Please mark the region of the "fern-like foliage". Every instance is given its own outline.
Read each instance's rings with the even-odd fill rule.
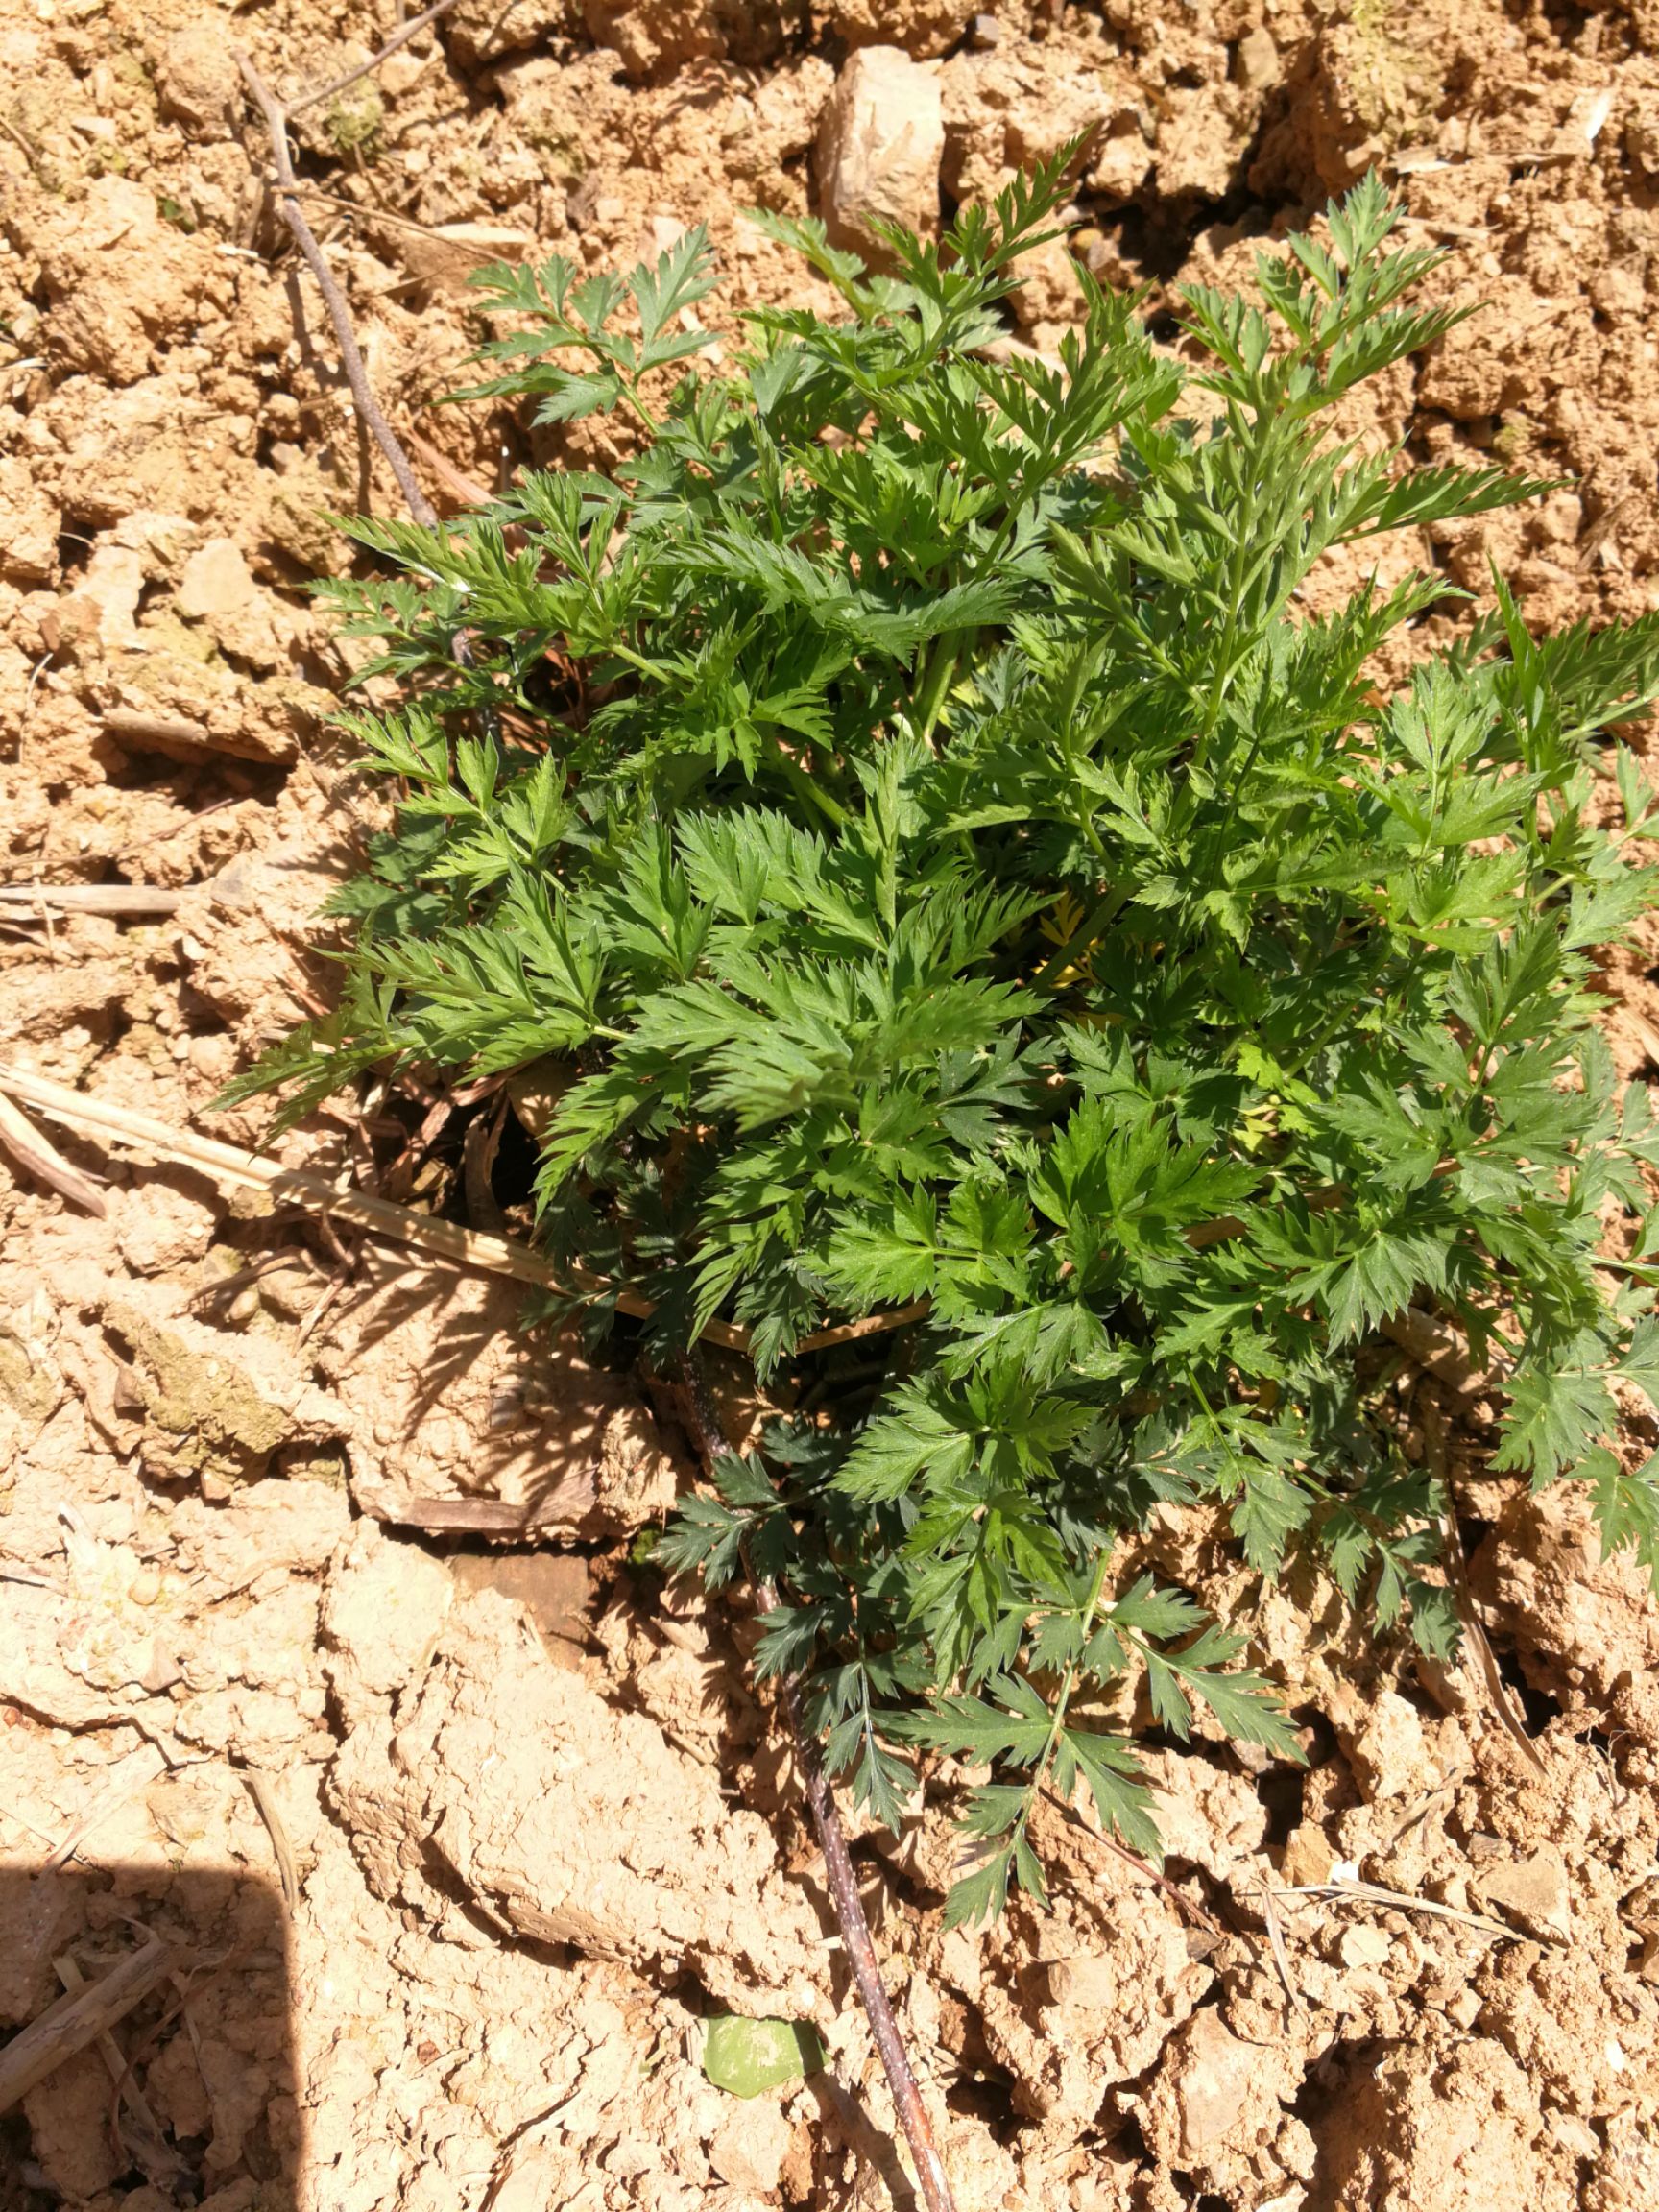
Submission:
[[[1289,1751],[1291,1735],[1230,1634],[1176,1592],[1113,1582],[1115,1550],[1162,1502],[1217,1498],[1261,1574],[1311,1547],[1352,1600],[1448,1649],[1457,1631],[1435,1557],[1440,1497],[1382,1413],[1378,1330],[1408,1306],[1433,1308],[1512,1359],[1497,1463],[1594,1482],[1605,1536],[1659,1569],[1659,1486],[1613,1448],[1620,1379],[1658,1392],[1656,1135],[1640,1090],[1620,1101],[1596,1026],[1593,957],[1656,897],[1627,846],[1653,807],[1632,757],[1603,736],[1659,694],[1659,620],[1535,641],[1504,590],[1470,638],[1381,696],[1377,648],[1455,592],[1431,572],[1308,616],[1297,594],[1334,547],[1527,499],[1540,487],[1489,469],[1416,469],[1334,441],[1328,412],[1354,384],[1452,329],[1456,312],[1412,303],[1433,256],[1390,244],[1398,211],[1370,180],[1259,270],[1262,305],[1194,290],[1183,361],[1151,343],[1134,301],[1094,287],[1057,365],[998,347],[1000,305],[1063,191],[1064,158],[960,221],[941,251],[895,231],[896,276],[870,276],[810,223],[763,218],[833,285],[845,312],[752,314],[745,351],[717,372],[691,312],[714,280],[701,234],[622,278],[501,269],[484,277],[485,303],[511,319],[483,392],[534,395],[545,419],[632,409],[646,444],[620,480],[532,473],[493,505],[443,529],[352,525],[390,573],[332,589],[403,704],[351,725],[400,795],[397,829],[338,904],[355,927],[344,1007],[236,1086],[286,1085],[291,1118],[372,1063],[497,1071],[552,1054],[569,1065],[538,1183],[548,1252],[655,1299],[654,1349],[671,1355],[717,1317],[752,1330],[756,1367],[802,1410],[684,1511],[659,1556],[718,1581],[745,1565],[785,1593],[760,1645],[763,1666],[804,1673],[832,1767],[895,1818],[917,1743],[988,1770],[969,1808],[974,1864],[951,1911],[994,1911],[1012,1881],[1042,1889],[1028,1827],[1037,1792],[1087,1785],[1103,1819],[1138,1849],[1156,1845],[1131,1746],[1102,1717],[1134,1672],[1160,1725],[1185,1735],[1197,1698],[1225,1732]],[[909,1306],[918,1316],[831,1356],[796,1353],[822,1328]],[[1616,765],[1627,820],[1618,832],[1591,803],[1598,765]],[[1619,1262],[1602,1249],[1617,1215],[1635,1216]]]

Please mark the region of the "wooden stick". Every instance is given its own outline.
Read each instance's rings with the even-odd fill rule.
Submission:
[[[246,54],[238,51],[234,57],[243,78],[262,112],[270,138],[279,209],[317,282],[330,318],[360,421],[373,436],[388,463],[417,524],[435,528],[439,518],[417,480],[407,457],[373,396],[344,297],[300,205],[300,188],[294,173],[287,136],[287,114]],[[325,87],[312,99],[323,97],[331,87]]]
[[[84,1989],[67,1993],[0,2050],[0,2115],[12,2109],[25,2095],[78,2053],[91,2045],[137,2006],[159,1984],[176,1960],[171,1948],[154,1940]]]
[[[104,1197],[92,1180],[62,1158],[4,1094],[0,1092],[0,1146],[21,1169],[100,1219],[108,1213]]]
[[[142,884],[42,884],[0,885],[0,918],[8,921],[45,920],[49,911],[60,914],[88,914],[138,920],[166,918],[176,912],[183,897],[182,891]]]
[[[1546,1764],[1527,1731],[1499,1668],[1499,1664],[1476,1606],[1456,1516],[1456,1502],[1447,1466],[1445,1417],[1441,1407],[1430,1398],[1424,1408],[1425,1454],[1440,1501],[1440,1527],[1447,1576],[1464,1635],[1477,1659],[1485,1688],[1500,1725],[1540,1777],[1547,1773]]]
[[[1380,1329],[1428,1372],[1465,1398],[1477,1398],[1502,1386],[1514,1367],[1512,1360],[1495,1350],[1485,1370],[1473,1365],[1466,1343],[1448,1323],[1431,1314],[1410,1308],[1381,1322]]]
[[[134,1147],[159,1160],[190,1166],[231,1188],[256,1189],[462,1266],[556,1289],[574,1288],[592,1297],[612,1296],[618,1310],[634,1318],[650,1319],[657,1302],[630,1288],[617,1288],[579,1265],[561,1270],[520,1242],[477,1232],[355,1190],[339,1189],[321,1174],[287,1169],[258,1154],[234,1147],[101,1100],[17,1067],[0,1063],[0,1090],[62,1126]],[[800,1342],[804,1352],[905,1325],[926,1311],[926,1301],[909,1308],[815,1333]],[[746,1354],[752,1337],[749,1329],[714,1319],[705,1325],[703,1337],[724,1348]]]
[[[826,1863],[827,1881],[841,1937],[915,2166],[922,2200],[928,2212],[954,2212],[954,2201],[926,2110],[885,1987],[830,1780],[825,1772],[816,1741],[805,1721],[796,1675],[781,1677],[782,1699],[804,1790]],[[681,1370],[693,1436],[706,1468],[728,1452],[705,1375],[694,1354],[682,1358]],[[764,1578],[756,1585],[760,1612],[774,1611],[780,1602],[774,1583]]]
[[[301,1887],[297,1861],[269,1778],[258,1769],[251,1767],[233,1767],[243,1782],[266,1828],[277,1867],[280,1887],[286,1911],[292,1916],[299,1909]]]
[[[171,2146],[154,2111],[132,2077],[132,2067],[112,2033],[106,2030],[95,2040],[115,2092],[111,2119],[121,2152],[134,2160],[154,2187],[170,2188],[192,2174],[188,2162]],[[54,1958],[55,1968],[67,1992],[78,1993],[89,1986],[75,1959],[67,1953]],[[121,2133],[118,2109],[123,2100],[128,2107],[131,2124],[130,2137]]]
[[[524,1503],[469,1495],[450,1497],[413,1492],[359,1481],[353,1486],[353,1502],[362,1512],[385,1526],[417,1528],[428,1533],[452,1533],[534,1542],[540,1533],[554,1527],[565,1528],[585,1518],[591,1505],[591,1493],[584,1486],[558,1485],[550,1493]],[[562,1500],[569,1505],[568,1511],[559,1511]]]

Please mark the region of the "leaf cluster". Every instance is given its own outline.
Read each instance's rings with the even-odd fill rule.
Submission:
[[[1342,442],[1331,413],[1358,382],[1451,331],[1458,312],[1415,301],[1434,256],[1393,243],[1398,211],[1370,180],[1260,267],[1256,302],[1193,289],[1180,355],[1151,341],[1136,301],[1094,286],[1056,362],[1007,347],[1000,309],[1064,189],[1064,158],[963,217],[940,248],[893,232],[896,276],[870,276],[810,223],[762,217],[836,292],[839,313],[759,312],[729,366],[710,365],[693,311],[714,279],[701,233],[621,279],[547,266],[488,275],[484,301],[515,326],[488,348],[491,394],[532,395],[544,421],[631,410],[644,444],[619,479],[541,472],[444,529],[353,524],[382,571],[333,592],[400,700],[350,725],[398,796],[397,827],[339,903],[353,928],[344,1004],[254,1073],[286,1086],[291,1116],[370,1065],[502,1071],[552,1055],[565,1072],[536,1190],[547,1252],[654,1299],[653,1349],[672,1356],[717,1317],[751,1330],[757,1369],[800,1414],[686,1506],[657,1556],[719,1581],[745,1567],[781,1586],[761,1663],[803,1674],[832,1768],[896,1819],[920,1744],[979,1768],[959,1916],[1043,1884],[1029,1831],[1038,1795],[1083,1786],[1125,1842],[1157,1847],[1131,1745],[1109,1722],[1137,1684],[1165,1730],[1204,1725],[1292,1755],[1292,1738],[1229,1630],[1142,1576],[1118,1589],[1112,1563],[1160,1503],[1218,1500],[1252,1568],[1275,1575],[1293,1550],[1322,1556],[1350,1601],[1446,1650],[1456,1637],[1435,1537],[1443,1501],[1388,1419],[1381,1326],[1409,1307],[1432,1309],[1511,1360],[1496,1463],[1594,1481],[1605,1537],[1659,1568],[1659,1490],[1613,1444],[1619,1384],[1657,1390],[1655,1130],[1639,1088],[1620,1099],[1596,1024],[1593,954],[1654,902],[1654,872],[1632,857],[1654,805],[1631,756],[1604,734],[1659,694],[1659,620],[1535,639],[1498,577],[1492,612],[1383,688],[1379,649],[1457,593],[1432,570],[1308,612],[1304,587],[1335,549],[1513,504],[1540,488],[1496,468],[1419,467]],[[820,1328],[905,1309],[911,1322],[815,1362],[796,1348]],[[1607,829],[1595,780],[1615,769],[1625,819]]]

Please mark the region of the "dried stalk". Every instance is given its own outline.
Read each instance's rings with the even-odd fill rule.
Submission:
[[[1517,1941],[1518,1930],[1487,1915],[1467,1911],[1431,1899],[1414,1896],[1364,1881],[1355,1880],[1278,1888],[1275,1899],[1310,1898],[1330,1902],[1349,1902],[1423,1914],[1476,1931],[1495,1940]],[[1551,1936],[1543,1939],[1563,1943],[1563,1937]]]
[[[104,711],[100,717],[104,730],[128,751],[151,750],[195,761],[203,756],[225,756],[262,766],[284,766],[296,758],[298,748],[292,737],[269,739],[236,731],[215,732],[181,717],[116,707]]]
[[[171,2193],[177,2202],[184,2200],[183,2185],[192,2178],[191,2167],[170,2144],[154,2111],[132,2077],[132,2067],[110,2031],[105,2031],[95,2040],[112,2085],[111,2135],[124,2159],[137,2163],[151,2184]],[[57,1955],[53,1962],[65,1990],[74,1995],[90,1986],[71,1954]],[[130,2116],[126,2131],[120,2125],[120,2105],[125,2101]]]
[[[69,2059],[94,2043],[137,2005],[160,1983],[175,1961],[173,1953],[163,1944],[153,1941],[84,1989],[66,1994],[0,2049],[0,2115],[7,2111]]]
[[[828,1886],[843,1942],[916,2168],[921,2196],[928,2212],[954,2212],[954,2202],[927,2113],[884,1984],[832,1791],[814,1739],[804,1720],[797,1677],[785,1676],[781,1684],[784,1707],[804,1791],[826,1861]],[[694,1353],[681,1360],[684,1392],[696,1447],[707,1468],[727,1451],[704,1371]],[[765,1578],[757,1584],[760,1610],[768,1613],[780,1603],[775,1586]]]
[[[636,1319],[650,1319],[657,1301],[626,1287],[619,1288],[577,1265],[559,1270],[529,1247],[514,1239],[482,1234],[354,1190],[338,1188],[322,1174],[284,1168],[276,1162],[107,1102],[12,1065],[0,1063],[0,1095],[9,1095],[62,1127],[132,1147],[153,1159],[194,1168],[227,1188],[262,1190],[318,1214],[426,1252],[454,1265],[500,1274],[531,1285],[613,1299],[618,1310]],[[817,1332],[800,1340],[802,1353],[836,1345],[922,1317],[925,1303]],[[752,1338],[748,1328],[715,1319],[705,1324],[703,1337],[726,1349],[747,1354]]]
[[[7,1096],[0,1094],[0,1148],[13,1164],[95,1217],[104,1218],[108,1210],[102,1194],[91,1179],[61,1157]]]
[[[330,317],[360,421],[371,431],[388,463],[416,522],[433,528],[439,519],[415,476],[409,461],[374,397],[344,298],[302,212],[287,137],[287,111],[267,86],[251,60],[238,50],[235,57],[239,70],[264,116],[272,149],[277,201],[282,215],[317,282]],[[328,87],[309,98],[322,98]]]
[[[1547,1772],[1544,1760],[1528,1733],[1503,1676],[1475,1602],[1456,1516],[1456,1503],[1447,1465],[1445,1418],[1440,1407],[1428,1398],[1424,1413],[1425,1448],[1429,1468],[1441,1503],[1441,1535],[1447,1576],[1465,1639],[1475,1654],[1489,1697],[1501,1726],[1539,1776]]]
[[[86,914],[136,921],[166,919],[176,912],[184,895],[179,890],[141,884],[32,884],[0,886],[0,919],[10,923],[43,920],[54,915]]]

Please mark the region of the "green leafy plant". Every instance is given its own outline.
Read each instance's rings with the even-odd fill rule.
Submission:
[[[330,102],[322,120],[322,132],[337,155],[359,167],[377,159],[383,148],[386,114],[384,104],[378,93],[371,86],[349,98],[343,93]]]
[[[813,223],[760,217],[833,287],[841,311],[751,314],[745,349],[716,370],[694,312],[714,282],[701,232],[626,276],[577,276],[566,263],[488,273],[490,395],[533,395],[545,422],[619,410],[643,439],[619,479],[532,471],[497,502],[441,529],[349,524],[387,572],[327,588],[401,703],[348,725],[398,795],[397,825],[334,907],[351,925],[343,1000],[234,1088],[282,1085],[290,1120],[372,1066],[495,1072],[550,1057],[565,1069],[536,1186],[541,1237],[597,1329],[627,1294],[657,1360],[738,1331],[785,1416],[681,1512],[655,1561],[776,1585],[758,1665],[798,1679],[831,1770],[895,1820],[920,1745],[979,1767],[954,1918],[996,1911],[1013,1880],[1042,1894],[1029,1823],[1039,1792],[1088,1787],[1103,1819],[1138,1850],[1158,1846],[1122,1715],[1141,1685],[1157,1724],[1186,1738],[1200,1703],[1223,1732],[1294,1757],[1294,1735],[1227,1624],[1122,1561],[1160,1503],[1218,1500],[1250,1566],[1270,1577],[1294,1551],[1324,1558],[1350,1602],[1446,1651],[1457,1625],[1436,1561],[1441,1495],[1388,1416],[1386,1323],[1414,1306],[1448,1318],[1506,1373],[1495,1464],[1594,1482],[1605,1537],[1659,1569],[1659,1487],[1614,1448],[1619,1381],[1659,1391],[1653,1128],[1640,1086],[1621,1099],[1597,1028],[1593,955],[1656,898],[1628,846],[1655,813],[1631,754],[1603,735],[1659,694],[1659,620],[1534,639],[1499,577],[1493,606],[1384,690],[1378,650],[1460,593],[1431,572],[1309,612],[1298,597],[1324,554],[1394,531],[1509,506],[1542,488],[1494,468],[1419,467],[1341,442],[1331,413],[1358,382],[1452,331],[1460,311],[1412,301],[1435,255],[1391,243],[1398,211],[1370,180],[1258,268],[1261,302],[1190,290],[1182,358],[1150,340],[1138,302],[1094,287],[1057,365],[1007,347],[1000,309],[1063,190],[1064,158],[957,221],[942,249],[889,232],[897,275],[870,276]],[[1623,828],[1594,804],[1600,764],[1616,770]]]

